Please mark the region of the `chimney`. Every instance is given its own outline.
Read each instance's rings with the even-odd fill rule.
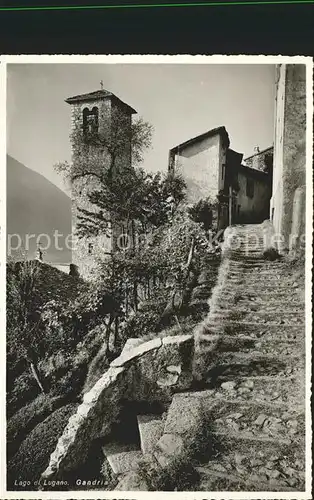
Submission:
[[[259,155],[260,150],[259,146],[255,146],[254,149],[254,154],[252,162],[252,167],[257,170],[260,170],[260,159],[258,153]]]

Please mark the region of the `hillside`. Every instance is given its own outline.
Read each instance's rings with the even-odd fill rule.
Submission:
[[[37,236],[30,239],[28,257],[33,259],[36,251],[36,238],[41,234],[47,234],[51,240],[52,244],[44,254],[44,260],[48,262],[71,263],[71,251],[65,248],[65,237],[71,233],[71,199],[56,186],[40,174],[30,169],[7,154],[7,235],[18,234],[22,241],[22,249],[25,249],[26,234]],[[54,234],[56,230],[64,236],[59,238],[59,247],[63,249],[58,250],[54,242]],[[11,256],[16,259],[21,257],[21,252],[12,251]],[[11,238],[12,246],[16,245],[17,237]],[[41,240],[44,247],[46,244],[47,238],[43,237]]]

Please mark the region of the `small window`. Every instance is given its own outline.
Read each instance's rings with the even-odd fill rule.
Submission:
[[[88,253],[91,254],[93,250],[93,245],[94,244],[90,243],[88,245]]]
[[[225,164],[223,164],[222,167],[222,180],[224,180],[225,172]]]
[[[254,196],[254,180],[248,177],[247,176],[246,183],[246,194],[249,198],[253,198]]]
[[[83,113],[83,129],[85,137],[90,137],[98,133],[98,108],[94,106],[91,112],[88,108],[84,108]]]

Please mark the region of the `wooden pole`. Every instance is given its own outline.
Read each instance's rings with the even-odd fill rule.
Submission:
[[[229,224],[231,227],[232,221],[232,186],[229,186]]]

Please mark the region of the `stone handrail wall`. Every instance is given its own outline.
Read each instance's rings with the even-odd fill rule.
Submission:
[[[46,480],[61,478],[63,473],[73,470],[86,461],[92,441],[109,435],[113,425],[118,419],[121,400],[170,402],[173,394],[178,391],[190,388],[193,379],[192,372],[192,362],[194,354],[194,335],[180,335],[157,338],[128,349],[124,349],[120,356],[111,363],[110,367],[85,396],[76,413],[71,417],[50,458],[50,462],[41,479]]]

